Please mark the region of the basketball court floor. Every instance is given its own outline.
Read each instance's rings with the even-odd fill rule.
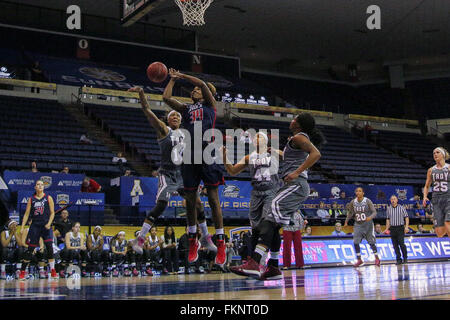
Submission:
[[[271,281],[259,281],[238,276],[230,273],[224,274],[177,275],[128,278],[83,278],[77,282],[71,279],[47,280],[31,280],[20,282],[16,280],[0,282],[0,299],[53,300],[130,300],[145,300],[149,299],[160,300],[301,300],[343,300],[347,299],[360,300],[426,299],[441,300],[450,300],[450,261],[445,262],[413,263],[405,265],[386,264],[377,269],[374,265],[365,266],[355,269],[351,267],[323,268],[283,271],[283,280]]]

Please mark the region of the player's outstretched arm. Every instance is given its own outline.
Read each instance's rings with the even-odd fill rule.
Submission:
[[[239,162],[234,165],[230,161],[227,156],[227,151],[225,147],[222,147],[223,162],[226,170],[230,175],[234,176],[238,174],[244,170],[247,166],[249,161],[249,155],[247,155],[240,160]]]
[[[196,77],[185,74],[178,72],[176,72],[176,74],[179,78],[184,79],[190,82],[195,86],[199,87],[201,89],[203,98],[208,104],[214,108],[216,108],[216,101],[213,95],[213,94],[206,83],[202,80]]]
[[[163,101],[173,109],[181,113],[186,109],[186,106],[172,97],[172,93],[174,85],[177,79],[179,79],[179,73],[173,69],[171,67],[169,70],[169,75],[171,78],[165,89],[163,93]]]
[[[168,129],[165,123],[160,120],[154,113],[151,109],[149,104],[146,98],[143,88],[139,87],[135,87],[128,90],[130,92],[137,92],[139,95],[140,102],[143,110],[148,120],[151,125],[157,132],[158,139],[165,137],[168,133]]]

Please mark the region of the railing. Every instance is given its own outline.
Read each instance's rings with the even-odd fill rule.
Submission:
[[[364,115],[352,114],[348,114],[347,119],[359,121],[367,121],[381,123],[388,123],[399,124],[417,126],[420,124],[417,120],[403,119],[391,118],[385,117],[381,117]]]
[[[4,78],[0,78],[0,85],[11,86],[15,87],[32,88],[36,88],[52,92],[52,94],[56,95],[56,88],[57,88],[56,84],[52,83],[41,82],[35,81],[21,80]]]

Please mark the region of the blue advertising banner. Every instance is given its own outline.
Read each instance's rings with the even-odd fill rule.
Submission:
[[[331,263],[332,264],[341,264],[343,265],[352,263],[356,261],[356,255],[354,250],[353,239],[349,238],[338,239],[334,238],[326,239],[322,238],[306,237],[302,239],[302,245],[304,261],[306,265],[323,264]],[[420,260],[446,258],[450,258],[450,241],[448,238],[426,237],[418,237],[410,236],[405,238],[405,243],[407,250],[409,260]],[[395,261],[396,258],[390,237],[378,237],[376,244],[381,261]],[[364,261],[374,262],[374,256],[370,248],[369,244],[365,242],[361,244],[361,256]],[[291,251],[291,264],[295,265],[295,259],[294,250],[292,246]],[[283,244],[280,253],[280,264],[283,264]]]
[[[120,177],[121,197],[121,205],[134,205],[133,198],[138,197],[140,212],[151,209],[155,204],[158,185],[158,179],[145,177],[144,178],[128,177]],[[219,194],[221,206],[224,210],[230,209],[237,210],[243,210],[247,211],[249,209],[250,201],[251,184],[246,181],[233,181],[226,181],[226,185],[222,186],[219,186]],[[168,208],[181,208],[183,198],[177,194],[172,196],[168,204]],[[200,198],[206,208],[210,207],[205,196]]]
[[[105,201],[105,197],[104,193],[93,193],[71,192],[66,192],[66,193],[51,191],[47,192],[53,199],[55,203],[55,211],[71,202],[75,203],[71,210],[85,211],[89,211],[89,206],[85,203],[93,203],[91,206],[91,212],[99,212],[104,210]],[[18,204],[17,208],[18,208],[22,214],[26,210],[26,205],[29,199],[34,192],[34,191],[27,190],[27,191],[22,190],[18,192]]]
[[[3,176],[4,180],[12,192],[23,190],[34,190],[34,187],[37,180],[43,180],[45,191],[79,192],[81,189],[82,182],[85,176],[84,174],[74,174],[52,173],[43,173],[39,172],[35,173],[31,172],[13,171],[5,170]]]
[[[155,200],[158,186],[158,182],[157,178],[120,177],[121,197],[121,205],[134,205],[133,198],[135,198],[135,203],[139,203],[140,212],[151,209],[155,204]],[[304,203],[299,205],[299,209],[318,209],[320,202],[324,202],[326,210],[330,208],[335,201],[340,209],[344,209],[346,204],[351,201],[356,185],[316,184],[310,184],[312,190],[310,198]],[[219,187],[219,192],[221,207],[225,210],[248,210],[250,205],[251,183],[247,181],[226,180],[226,185]],[[390,195],[396,194],[407,210],[413,209],[414,202],[410,200],[413,196],[413,188],[409,186],[364,186],[366,196],[371,199],[378,210],[385,210],[389,202]],[[184,199],[176,194],[172,196],[168,204],[169,209],[182,207],[182,200]],[[339,197],[340,191],[345,191],[347,197],[344,201],[333,197],[335,196]],[[207,209],[209,206],[206,197],[200,198]],[[313,192],[316,192],[320,197],[315,196]]]

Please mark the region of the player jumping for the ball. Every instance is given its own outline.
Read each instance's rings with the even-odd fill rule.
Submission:
[[[161,154],[161,164],[158,173],[158,190],[156,198],[156,205],[149,213],[145,219],[141,230],[138,237],[133,242],[133,250],[139,254],[142,254],[146,235],[154,224],[157,219],[164,211],[167,207],[171,195],[176,192],[184,196],[180,165],[175,163],[172,159],[176,161],[182,157],[182,148],[178,149],[175,147],[183,143],[184,135],[179,129],[182,117],[180,113],[176,111],[171,111],[167,117],[167,125],[156,116],[151,110],[143,89],[139,87],[135,87],[127,91],[134,92],[138,92],[142,108],[149,122],[156,131]],[[207,224],[203,206],[198,196],[194,200],[194,209],[198,216],[199,224],[202,230],[201,244],[206,247],[211,251],[217,250],[211,239],[211,235],[208,232]]]
[[[222,212],[220,205],[218,191],[218,186],[224,183],[222,172],[217,163],[206,164],[202,158],[203,150],[207,147],[208,142],[202,140],[202,145],[198,147],[194,145],[194,127],[201,126],[202,139],[205,132],[210,129],[214,129],[216,118],[216,101],[214,97],[216,90],[214,86],[210,83],[206,83],[198,78],[181,73],[173,69],[169,69],[169,74],[171,78],[163,94],[163,98],[164,102],[177,111],[181,113],[183,128],[189,132],[191,140],[186,142],[190,142],[190,164],[183,161],[182,168],[182,175],[185,193],[189,238],[189,255],[188,259],[190,263],[197,261],[200,245],[197,239],[195,204],[196,195],[200,182],[203,181],[207,191],[209,205],[211,208],[217,236],[217,251],[215,262],[217,265],[224,266],[226,259],[225,248],[225,243]],[[183,104],[172,97],[172,90],[177,79],[182,79],[186,80],[195,86],[191,93],[191,98],[194,104]],[[195,153],[201,157],[201,163],[194,163]]]

